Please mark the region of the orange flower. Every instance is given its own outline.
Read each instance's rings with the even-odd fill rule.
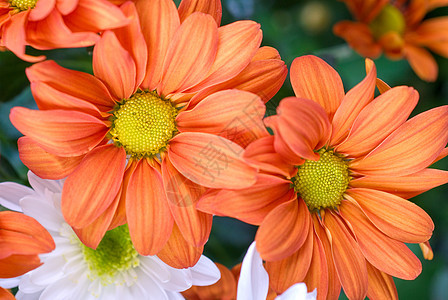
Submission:
[[[259,48],[262,34],[257,23],[250,21],[242,21],[219,27],[215,21],[222,17],[192,11],[182,20],[173,1],[136,1],[137,10],[132,2],[124,3],[121,10],[133,21],[128,26],[112,31],[105,31],[93,51],[93,68],[95,76],[63,68],[51,61],[37,64],[26,70],[39,111],[15,107],[11,112],[11,121],[25,136],[19,140],[20,157],[27,166],[41,178],[56,179],[67,176],[62,195],[62,210],[66,219],[86,245],[95,248],[106,230],[127,222],[135,248],[143,255],[158,255],[168,264],[179,267],[193,266],[199,258],[211,229],[212,215],[196,211],[194,204],[206,188],[243,188],[255,183],[256,171],[244,162],[242,157],[243,147],[266,132],[262,122],[266,108],[257,93],[266,101],[276,93],[284,81],[287,71],[276,50],[269,48]]]
[[[345,95],[341,79],[334,69],[317,57],[305,56],[295,59],[291,67],[291,81],[296,96],[283,99],[277,109],[278,115],[265,118],[265,124],[273,129],[275,135],[261,138],[245,148],[245,157],[261,170],[256,184],[250,188],[239,191],[232,190],[210,191],[198,202],[198,208],[207,212],[235,217],[251,224],[260,225],[256,238],[256,246],[266,264],[272,286],[279,294],[294,283],[304,281],[310,291],[317,287],[318,299],[337,299],[342,286],[349,299],[363,299],[366,295],[371,299],[397,299],[397,293],[391,276],[411,280],[421,273],[421,263],[404,243],[424,243],[431,237],[434,225],[430,217],[420,208],[407,199],[448,181],[448,172],[426,167],[447,154],[445,147],[448,140],[448,106],[432,109],[407,120],[418,101],[418,93],[412,88],[404,86],[392,88],[374,99],[376,68],[371,60],[366,60],[367,74],[366,78]],[[430,257],[429,243],[425,244],[426,257]]]
[[[35,57],[25,54],[25,46],[29,45],[37,49],[43,50],[61,48],[85,47],[95,44],[100,38],[97,33],[107,29],[117,28],[125,25],[129,22],[118,8],[106,0],[66,0],[62,1],[48,0],[0,0],[0,46],[6,47],[20,58],[30,62],[43,61],[44,56]]]
[[[448,5],[448,0],[430,0],[426,1],[414,0],[405,0],[393,1],[383,0],[379,1],[349,0],[344,0],[358,22],[342,21],[334,25],[334,33],[347,41],[351,47],[364,57],[377,58],[383,51],[390,59],[407,59],[415,73],[422,79],[426,81],[435,81],[438,74],[438,67],[434,58],[425,48],[428,48],[441,56],[448,57],[448,17],[441,17],[422,20],[427,12],[438,7]]]
[[[24,274],[40,266],[41,262],[38,255],[52,251],[55,247],[54,241],[48,231],[38,223],[35,219],[17,212],[8,211],[0,212],[0,231],[1,235],[0,240],[0,278],[13,278]],[[0,299],[14,299],[14,297],[6,290],[0,288]]]

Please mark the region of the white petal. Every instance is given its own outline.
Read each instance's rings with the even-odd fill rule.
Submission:
[[[34,218],[42,225],[48,230],[58,232],[65,221],[58,211],[49,203],[41,200],[41,198],[37,198],[34,196],[26,196],[19,202],[25,214]]]
[[[189,269],[176,269],[169,266],[166,266],[169,268],[167,268],[170,273],[170,280],[167,282],[162,282],[161,285],[165,290],[173,291],[177,292],[184,291],[188,289],[193,285],[192,280],[192,275]]]
[[[220,279],[221,275],[219,270],[215,264],[208,258],[202,255],[196,265],[190,268],[192,275],[193,285],[200,286],[206,286],[211,285],[215,283]]]
[[[148,274],[150,274],[160,281],[161,283],[170,281],[171,277],[171,275],[168,269],[168,265],[167,265],[156,256],[143,256],[141,257],[140,258],[140,266],[143,271]]]
[[[182,296],[183,295],[177,292],[173,292],[167,291],[168,299],[171,300],[182,300],[186,299]]]
[[[39,300],[65,299],[68,300],[74,300],[77,298],[72,298],[73,292],[77,289],[86,289],[86,286],[79,286],[66,278],[63,278],[45,288]]]
[[[23,185],[13,182],[2,182],[0,185],[0,204],[5,207],[12,210],[21,212],[22,210],[20,206],[19,201],[24,197],[29,195],[33,195],[36,193],[32,189]]]
[[[0,281],[0,287],[2,287],[8,289],[18,286],[21,279],[21,277],[16,277],[14,278],[1,278]]]
[[[269,278],[267,273],[263,266],[262,260],[259,254],[256,249],[255,242],[253,242],[250,246],[243,260],[240,275],[239,281],[238,282],[237,299],[242,299],[265,300],[267,296],[268,292],[269,284]]]
[[[41,293],[42,292],[33,293],[29,294],[27,293],[23,293],[20,289],[16,294],[15,296],[17,300],[39,300]]]
[[[137,286],[141,289],[144,296],[142,297],[137,297],[133,299],[167,300],[168,298],[164,290],[159,283],[151,276],[147,274],[140,269],[137,272],[138,278],[138,282],[130,288]],[[134,288],[132,292],[137,292]]]
[[[43,265],[29,273],[30,282],[36,285],[44,287],[53,283],[59,280],[63,275],[62,268],[65,262],[64,257],[59,257],[50,257],[45,261]],[[26,288],[25,286],[26,282],[21,282],[20,288],[25,290]]]
[[[30,278],[30,273],[32,272],[30,272],[26,274],[22,276],[22,277],[19,284],[19,290],[27,294],[29,294],[40,293],[44,288],[44,287],[33,283]]]
[[[39,177],[30,171],[28,173],[28,179],[30,184],[35,191],[40,194],[43,195],[46,189],[54,193],[60,193],[62,192],[63,180],[55,180],[43,179]]]
[[[312,292],[311,293],[307,293],[307,288],[305,284],[306,283],[296,283],[290,287],[283,293],[274,299],[279,300],[315,300],[317,295],[317,291],[316,289]]]

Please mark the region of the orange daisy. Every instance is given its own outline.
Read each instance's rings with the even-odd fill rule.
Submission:
[[[38,254],[47,253],[55,249],[55,245],[53,239],[46,229],[34,219],[21,213],[9,211],[4,211],[0,213],[0,269],[0,278],[13,278],[24,274],[38,267],[42,264]],[[0,287],[0,299],[16,299],[8,291]]]
[[[62,196],[62,210],[66,219],[86,245],[95,248],[106,230],[128,222],[130,234],[135,247],[142,255],[157,255],[173,266],[193,266],[198,260],[211,229],[212,215],[197,211],[193,205],[207,188],[244,188],[255,183],[256,170],[248,166],[242,157],[243,147],[266,132],[262,122],[266,107],[258,94],[266,101],[276,93],[284,81],[287,71],[276,50],[269,48],[259,48],[262,36],[259,24],[251,21],[240,21],[218,28],[216,16],[194,11],[182,21],[173,1],[136,1],[136,8],[132,2],[124,3],[121,9],[132,21],[128,26],[112,31],[105,31],[93,51],[93,64],[94,76],[62,68],[50,60],[30,67],[27,71],[34,97],[40,110],[13,108],[10,117],[12,122],[25,136],[18,141],[21,160],[40,177],[50,179],[66,178]]]
[[[97,33],[108,29],[117,28],[125,25],[129,22],[118,7],[106,0],[66,0],[62,1],[48,0],[0,0],[0,45],[11,51],[21,59],[31,62],[41,61],[46,58],[42,56],[35,57],[25,54],[25,47],[29,45],[37,49],[44,50],[59,48],[86,47],[95,44],[100,38]]]
[[[392,276],[410,280],[416,278],[421,272],[421,262],[404,243],[424,243],[425,256],[429,258],[431,251],[428,242],[434,228],[431,218],[419,207],[407,199],[448,181],[448,172],[427,167],[448,153],[444,148],[448,141],[448,106],[432,109],[407,120],[418,101],[418,93],[411,87],[402,86],[389,89],[382,85],[383,94],[374,98],[376,68],[371,60],[366,60],[367,76],[345,95],[341,79],[335,70],[322,60],[313,56],[304,56],[294,60],[291,67],[291,81],[296,97],[283,98],[277,109],[277,115],[266,118],[264,123],[274,131],[274,135],[261,138],[245,148],[245,157],[261,170],[256,184],[248,189],[237,191],[227,190],[207,192],[198,203],[198,208],[207,212],[235,217],[243,221],[260,226],[256,236],[256,246],[266,264],[272,286],[279,294],[296,282],[305,282],[310,292],[316,287],[318,299],[337,299],[342,287],[349,299],[363,299],[366,295],[371,299],[396,299],[397,295]]]
[[[448,17],[440,17],[423,20],[426,13],[435,8],[448,5],[448,0],[429,0],[425,1],[415,0],[406,0],[390,1],[386,0],[376,1],[352,0],[343,0],[347,5],[357,20],[357,22],[341,21],[334,26],[334,33],[347,41],[351,47],[364,57],[377,58],[383,51],[390,59],[407,59],[415,73],[422,79],[426,81],[435,81],[438,74],[438,67],[436,61],[427,48],[444,57],[448,57]]]

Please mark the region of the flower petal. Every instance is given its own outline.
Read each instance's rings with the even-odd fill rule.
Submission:
[[[120,99],[128,99],[136,90],[136,65],[130,53],[123,48],[115,34],[111,31],[105,31],[102,35],[101,39],[96,44],[93,51],[93,69],[95,76],[104,81],[113,95]]]
[[[53,179],[55,180],[64,178],[74,171],[76,167],[80,164],[84,156],[62,157],[54,155],[44,150],[29,137],[21,137],[18,141],[18,145],[20,160],[31,170],[40,177],[46,179]]]
[[[327,262],[326,258],[325,249],[316,233],[313,229],[313,251],[310,266],[308,272],[305,277],[304,280],[309,291],[317,290],[317,300],[326,299],[328,292],[328,288],[329,280]]]
[[[273,261],[275,262],[267,261],[266,264],[266,269],[269,275],[270,281],[270,287],[279,294],[284,292],[293,284],[303,281],[309,269],[313,252],[313,231],[311,227],[309,230],[298,233],[303,236],[305,239],[303,246],[291,255],[279,261]]]
[[[101,146],[88,153],[75,171],[69,175],[64,184],[61,203],[62,212],[68,224],[76,228],[81,228],[90,224],[102,214],[111,204],[115,198],[120,188],[126,163],[126,154],[123,148],[118,148],[111,144]]]
[[[350,164],[350,169],[364,175],[391,176],[402,176],[414,173],[419,171],[431,164],[438,156],[448,142],[448,106],[442,106],[422,113],[414,117],[403,124],[391,134],[375,149],[363,158],[353,160]]]
[[[45,0],[43,1],[37,1],[34,8],[30,10],[29,18],[27,18],[31,21],[38,21],[43,19],[47,17],[54,9],[56,5],[56,0]],[[60,8],[60,2],[68,3],[73,2],[78,2],[76,1],[58,1],[58,10],[60,11],[59,6]]]
[[[200,12],[208,14],[212,16],[215,20],[218,26],[220,25],[222,14],[222,8],[220,0],[182,0],[179,6],[179,14],[181,22],[184,22],[186,18],[195,12]]]
[[[255,184],[248,188],[240,190],[222,190],[214,192],[209,192],[204,195],[197,204],[197,208],[203,211],[217,215],[236,218],[250,224],[260,225],[269,213],[277,206],[285,202],[290,200],[294,197],[294,193],[290,187],[290,181],[278,177],[265,174],[259,174]]]
[[[428,260],[432,260],[434,258],[434,254],[432,248],[429,243],[429,241],[427,241],[423,243],[419,243],[419,245],[421,249],[424,259]]]
[[[353,198],[365,214],[376,227],[391,238],[404,242],[411,243],[418,243],[427,241],[432,235],[434,229],[434,225],[431,219],[423,209],[411,202],[394,195],[380,191],[362,188],[347,189],[347,195]]]
[[[134,246],[141,255],[155,255],[162,249],[169,239],[172,230],[173,220],[166,198],[160,173],[150,165],[147,159],[141,159],[132,175],[131,175],[127,189],[126,198],[126,212],[129,228],[130,235]]]
[[[194,266],[197,263],[201,256],[203,251],[203,246],[199,247],[192,246],[184,239],[182,234],[176,224],[174,224],[172,232],[167,242],[160,252],[157,255],[160,259],[171,267],[180,269]]]
[[[346,153],[353,157],[358,157],[366,154],[372,150],[386,138],[391,133],[406,121],[418,102],[418,92],[412,88],[403,86],[404,87],[396,87],[388,91],[376,98],[361,111],[354,122],[347,139],[335,148],[340,153]]]
[[[383,299],[398,300],[398,296],[396,288],[392,276],[380,271],[367,262],[368,280],[369,284],[367,294],[368,299]]]
[[[265,60],[272,59],[276,60],[280,60],[281,58],[279,52],[275,48],[268,46],[263,46],[259,48],[254,56],[253,55],[252,61]]]
[[[335,114],[332,122],[333,128],[333,132],[330,145],[334,145],[343,140],[347,135],[349,131],[359,114],[368,103],[373,100],[377,73],[376,68],[371,60],[366,60],[366,65],[370,64],[369,70],[365,78],[348,92],[342,100],[340,105]]]
[[[267,261],[277,261],[285,258],[291,255],[302,247],[306,241],[311,222],[309,211],[305,203],[302,199],[294,199],[279,205],[268,214],[261,224],[257,232],[255,239],[257,243],[257,249],[263,259]],[[306,272],[302,275],[305,276]]]
[[[436,81],[438,74],[438,66],[436,61],[429,51],[423,48],[406,44],[403,50],[404,55],[409,62],[412,68],[417,75],[423,80],[430,82]]]
[[[190,180],[200,185],[211,188],[217,188],[238,189],[248,187],[255,183],[256,171],[245,162],[242,158],[243,148],[228,140],[218,136],[204,133],[186,132],[175,136],[170,142],[168,153],[168,157],[176,169],[184,176]]]
[[[357,241],[365,258],[375,267],[384,272],[392,276],[407,280],[414,280],[421,272],[422,266],[419,260],[407,246],[403,243],[388,237],[376,228],[356,205],[344,200],[339,209],[342,217],[351,225]]]
[[[12,255],[0,260],[0,278],[11,278],[19,276],[24,274],[39,267],[42,263],[38,255]]]
[[[368,285],[366,262],[360,248],[340,218],[331,211],[326,213],[323,219],[331,244],[331,249],[338,276],[340,280],[345,293],[349,299],[362,299],[366,296]]]
[[[258,96],[248,92],[236,90],[226,90],[212,94],[203,100],[191,110],[181,112],[176,119],[177,128],[181,132],[204,132],[218,135],[222,137],[230,140],[238,144],[244,148],[249,144],[260,137],[268,135],[263,123],[262,119],[265,113],[265,106]]]
[[[16,299],[11,292],[10,292],[6,289],[0,287],[0,298],[4,300],[14,300]]]
[[[89,151],[99,144],[103,139],[107,132],[107,126],[101,121],[94,117],[84,113],[74,111],[56,110],[45,111],[33,110],[21,107],[16,107],[11,110],[10,119],[14,126],[22,133],[30,138],[42,148],[52,154],[59,156],[79,156]]]
[[[194,183],[186,178],[176,170],[168,159],[165,159],[162,164],[162,175],[166,196],[171,213],[183,236],[187,242],[195,246],[202,246],[205,244],[209,237],[211,229],[213,215],[201,212],[196,209],[196,203],[204,192],[206,189]]]
[[[325,109],[329,119],[332,120],[333,116],[340,104],[344,95],[344,90],[341,78],[335,70],[323,60],[314,56],[309,55],[296,58],[291,65],[290,78],[291,76],[291,83],[297,98],[305,98],[316,102]]]

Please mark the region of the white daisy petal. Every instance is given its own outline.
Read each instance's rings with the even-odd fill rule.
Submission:
[[[20,277],[15,277],[17,278],[1,278],[0,281],[0,287],[2,287],[8,289],[18,286],[18,285],[20,281]]]
[[[193,285],[200,286],[206,286],[211,285],[217,282],[221,277],[220,271],[214,263],[208,258],[202,255],[196,265],[191,268],[192,275],[193,279]]]
[[[24,197],[29,195],[33,195],[36,193],[32,189],[14,182],[2,182],[0,185],[0,205],[12,210],[17,211],[22,211],[19,201]]]
[[[55,193],[59,193],[62,192],[62,186],[63,180],[51,180],[43,179],[39,177],[30,171],[28,173],[28,179],[31,186],[38,194],[43,195],[45,194],[45,189],[47,189],[51,192]]]
[[[315,300],[317,295],[317,291],[315,289],[312,293],[307,293],[307,288],[305,284],[306,283],[296,283],[289,288],[282,294],[277,297],[276,296],[276,300]]]
[[[20,205],[24,213],[34,218],[48,230],[54,231],[58,231],[62,224],[65,222],[63,218],[55,209],[52,205],[47,202],[42,201],[35,196],[26,196],[20,200]]]

